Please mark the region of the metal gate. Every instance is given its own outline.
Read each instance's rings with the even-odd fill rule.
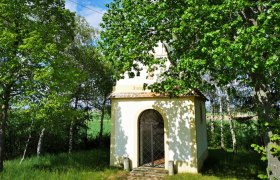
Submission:
[[[140,156],[139,163],[140,161],[140,166],[157,167],[164,167],[164,124],[163,119],[159,112],[155,110],[149,109],[150,110],[146,110],[140,115],[139,122],[139,133],[140,151],[139,149]]]

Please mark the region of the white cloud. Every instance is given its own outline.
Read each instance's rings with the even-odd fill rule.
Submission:
[[[99,25],[102,21],[102,17],[106,10],[102,9],[103,8],[87,5],[78,5],[78,4],[68,0],[66,0],[65,8],[68,9],[73,12],[76,12],[76,14],[81,16],[85,18],[90,25],[95,28],[100,29],[100,27]]]
[[[85,18],[87,21],[92,27],[100,29],[99,23],[100,24],[102,22],[102,18],[103,14],[107,11],[106,10],[96,7],[90,6],[86,6],[89,8],[84,8],[79,11],[78,12],[79,15],[85,17]]]
[[[77,10],[77,4],[74,3],[67,0],[66,0],[65,7],[65,8],[70,10],[72,12],[76,12]]]

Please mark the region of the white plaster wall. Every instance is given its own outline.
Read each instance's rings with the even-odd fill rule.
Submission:
[[[197,172],[196,143],[195,125],[194,116],[194,106],[192,98],[176,98],[172,99],[168,98],[155,98],[151,99],[147,98],[142,98],[140,99],[112,99],[114,106],[115,114],[113,118],[115,121],[114,131],[115,144],[111,150],[112,155],[116,156],[112,159],[118,159],[124,156],[127,156],[131,159],[133,168],[138,166],[138,161],[139,157],[138,150],[139,146],[138,139],[138,118],[141,113],[142,112],[147,109],[154,109],[160,112],[165,122],[165,160],[166,164],[165,167],[167,168],[168,160],[174,160],[177,166],[179,172]],[[115,164],[111,161],[111,165]]]
[[[139,67],[143,69],[140,72],[140,76],[136,76],[132,78],[129,77],[127,72],[124,74],[124,78],[117,81],[114,92],[143,92],[143,87],[144,83],[149,85],[154,83],[160,81],[160,74],[170,67],[170,63],[171,62],[167,61],[165,63],[165,67],[154,66],[159,68],[152,73],[147,73],[148,68],[142,64],[138,62]],[[155,58],[166,58],[167,54],[164,47],[162,43],[158,43],[156,48],[155,46],[154,50],[154,54],[152,51],[151,54],[153,54]]]

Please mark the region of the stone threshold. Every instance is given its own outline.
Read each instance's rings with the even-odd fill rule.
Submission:
[[[168,170],[163,169],[165,168],[148,167],[138,167],[136,168],[135,168],[131,171],[129,176],[128,179],[131,180],[140,180],[144,179],[151,180],[159,180],[164,179],[164,177],[168,175]]]

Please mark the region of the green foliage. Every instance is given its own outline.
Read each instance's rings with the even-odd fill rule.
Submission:
[[[253,147],[253,149],[261,155],[261,160],[263,161],[267,161],[266,153],[266,149],[262,146],[256,144],[252,144],[251,147]]]
[[[27,150],[27,156],[35,155],[40,132],[43,127],[46,128],[42,146],[42,154],[53,153],[66,152],[68,148],[69,135],[70,119],[78,115],[78,117],[74,131],[75,137],[73,141],[73,150],[82,150],[96,148],[98,145],[98,137],[100,129],[100,119],[101,115],[99,111],[91,114],[88,118],[83,110],[74,111],[70,109],[68,104],[65,106],[54,106],[58,109],[53,109],[44,115],[42,120],[38,118],[43,116],[37,112],[38,110],[43,111],[38,103],[37,108],[19,109],[11,111],[10,116],[10,122],[8,120],[5,138],[6,138],[5,145],[6,150],[4,154],[5,159],[12,159],[21,156],[24,150],[29,134],[31,132],[31,138]],[[110,117],[106,113],[104,123],[104,138],[103,136],[104,147],[110,147]]]
[[[276,156],[279,160],[280,158],[280,120],[276,121],[274,121],[269,125],[267,126],[270,127],[272,130],[272,134],[269,135],[269,138],[272,143],[273,141],[273,144],[271,144],[270,149],[271,152],[273,156]]]
[[[31,137],[27,150],[27,156],[35,153],[40,131],[45,128],[42,147],[44,153],[49,152],[61,152],[67,150],[70,122],[74,121],[74,129],[73,127],[75,149],[81,149],[85,148],[87,141],[94,141],[92,137],[89,140],[86,133],[87,127],[86,120],[88,122],[87,111],[91,109],[82,110],[85,106],[93,108],[100,108],[100,101],[106,97],[112,88],[111,67],[102,57],[102,56],[92,44],[96,39],[96,31],[86,22],[84,18],[78,17],[74,18],[74,14],[65,9],[65,1],[50,1],[46,2],[42,1],[7,1],[5,0],[0,2],[0,63],[1,70],[0,77],[0,103],[2,107],[3,103],[9,104],[8,109],[7,123],[0,114],[0,129],[2,122],[7,124],[7,128],[5,136],[6,151],[4,153],[5,158],[12,158],[21,154],[25,148],[25,144],[29,136]],[[78,107],[72,108],[73,102],[76,97],[79,102]],[[2,157],[0,151],[0,161]]]
[[[255,144],[259,142],[259,136],[257,130],[257,125],[256,121],[250,121],[246,124],[233,121],[234,130],[236,135],[237,143],[237,151],[242,150],[251,150],[251,144],[255,143]],[[220,133],[220,121],[216,120],[215,122],[214,120],[214,126],[215,130],[214,133],[211,133],[211,126],[209,120],[207,123],[207,134],[208,146],[211,148],[220,148],[220,142],[221,138]],[[225,146],[228,150],[232,148],[232,139],[230,131],[229,122],[226,120],[223,121],[224,125],[224,140]]]
[[[78,16],[76,19],[76,26],[75,31],[76,35],[73,42],[67,49],[67,53],[74,63],[74,68],[78,70],[80,77],[78,81],[74,91],[71,92],[71,98],[73,110],[78,112],[82,109],[84,110],[85,118],[81,118],[81,116],[74,116],[70,119],[72,122],[70,135],[74,126],[76,129],[79,125],[78,136],[84,136],[87,140],[87,124],[90,118],[89,111],[92,110],[97,110],[101,111],[101,122],[103,122],[104,113],[105,114],[109,112],[105,111],[109,108],[108,97],[112,90],[113,85],[112,72],[113,70],[111,66],[108,62],[104,60],[103,55],[99,51],[94,45],[97,38],[97,31],[90,26],[84,18]],[[101,139],[103,127],[100,126],[99,134]],[[69,144],[69,151],[71,151],[70,148],[73,145]]]
[[[72,63],[70,59],[66,57],[64,52],[66,47],[73,41],[74,33],[74,14],[65,8],[65,1],[47,1],[39,0],[17,1],[2,0],[0,4],[0,76],[0,132],[0,170],[3,171],[3,159],[4,153],[3,149],[6,124],[12,125],[9,121],[9,116],[10,110],[23,108],[23,110],[29,108],[36,111],[36,113],[30,113],[27,115],[33,115],[32,121],[42,120],[44,125],[49,124],[48,119],[52,115],[51,111],[59,111],[58,109],[65,101],[69,97],[68,92],[72,90],[78,78],[76,69],[70,68]],[[26,130],[19,130],[24,132]]]
[[[267,123],[269,122],[264,123],[264,126],[262,126],[262,131],[268,131],[263,129],[270,129],[273,131],[270,131],[268,138],[270,142],[273,142],[266,147],[262,146],[264,145],[252,144],[252,146],[256,152],[258,152],[261,156],[261,160],[266,162],[268,161],[267,152],[268,151],[270,151],[272,156],[274,156],[280,159],[280,138],[279,134],[280,132],[279,119],[278,121],[276,120],[277,121],[272,121],[272,123]],[[269,179],[268,175],[266,174],[259,174],[258,178],[259,177],[261,179]],[[269,168],[266,169],[269,171]]]
[[[0,60],[1,72],[6,72],[0,74],[1,93],[5,92],[5,87],[11,86],[12,90],[11,93],[20,92],[22,96],[25,92],[28,95],[32,94],[34,86],[40,86],[40,84],[50,80],[54,77],[62,76],[60,80],[63,80],[59,83],[64,84],[63,77],[66,74],[59,70],[63,67],[67,67],[62,65],[67,61],[61,52],[73,40],[74,14],[64,8],[64,1],[50,1],[46,3],[42,1],[9,1],[3,0],[0,4],[0,10],[1,14],[0,23],[0,35],[1,53]]]
[[[153,49],[159,41],[165,44],[172,67],[166,74],[166,80],[157,86],[153,86],[154,90],[172,93],[178,91],[174,90],[169,92],[170,87],[178,86],[178,89],[185,89],[205,86],[201,75],[208,74],[212,78],[220,85],[225,85],[235,79],[241,80],[247,83],[247,85],[255,87],[263,83],[269,83],[275,91],[279,85],[279,47],[275,44],[279,44],[279,23],[279,3],[276,1],[261,1],[253,2],[248,0],[242,1],[188,1],[173,2],[161,1],[152,1],[148,0],[142,1],[116,0],[108,6],[109,10],[103,17],[103,22],[102,26],[104,30],[101,34],[101,41],[100,45],[105,55],[114,65],[118,76],[125,71],[129,71],[133,68],[137,70],[137,63],[140,62],[146,65],[158,64],[161,60],[155,60],[149,52]],[[254,80],[258,76],[258,81]]]
[[[278,145],[274,145],[276,144],[270,146],[270,148],[271,152],[273,156],[280,157],[280,146]]]
[[[270,132],[268,136],[269,140],[273,143],[269,145],[271,146],[269,147],[271,152],[273,156],[276,156],[279,160],[280,158],[280,121],[278,120],[274,121],[270,122],[272,123],[266,123],[266,127],[270,129],[271,129],[271,134]]]
[[[268,137],[272,144],[268,147],[271,152],[272,155],[278,157],[276,158],[280,159],[280,125],[280,121],[278,120],[274,121],[270,122],[272,123],[265,123],[265,128],[270,129],[271,129],[271,133],[269,133]],[[266,153],[266,148],[262,146],[255,144],[252,145],[252,146],[256,152],[257,150],[257,152],[262,155],[262,160],[267,160]]]
[[[74,63],[73,68],[77,69],[79,73],[80,79],[79,79],[75,90],[73,93],[73,98],[77,98],[82,101],[90,107],[100,109],[101,104],[100,100],[102,102],[105,96],[105,99],[112,90],[113,84],[112,73],[112,69],[111,64],[104,60],[103,55],[99,51],[93,44],[96,41],[98,32],[88,24],[84,18],[77,16],[75,21],[76,25],[75,31],[76,35],[73,42],[71,44],[67,49],[67,55],[71,58]]]
[[[258,177],[260,179],[268,179],[268,176],[265,174],[259,174]]]

